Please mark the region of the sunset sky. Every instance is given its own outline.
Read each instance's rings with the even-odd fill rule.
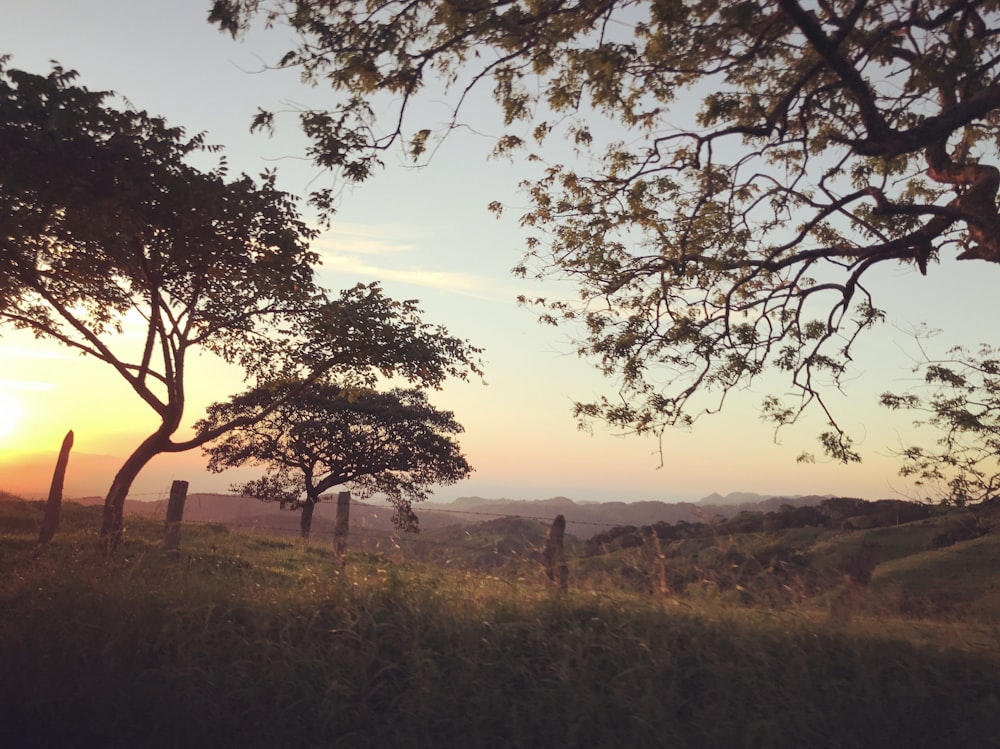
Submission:
[[[531,310],[517,306],[516,294],[570,295],[573,289],[551,284],[536,286],[510,276],[524,249],[524,233],[516,221],[526,202],[516,189],[525,165],[486,160],[495,113],[485,99],[474,114],[481,132],[455,131],[425,169],[409,168],[397,154],[372,180],[344,194],[334,226],[315,244],[323,259],[321,282],[333,290],[377,279],[393,297],[420,299],[427,319],[485,349],[486,382],[450,383],[431,399],[436,405],[453,411],[466,430],[460,442],[476,471],[469,480],[437,491],[438,500],[468,495],[530,499],[561,495],[579,500],[696,499],[712,492],[750,491],[769,494],[832,494],[875,498],[911,494],[891,453],[911,436],[911,415],[890,413],[878,407],[878,393],[911,383],[912,329],[923,323],[943,331],[930,345],[935,354],[957,343],[995,342],[997,266],[946,260],[924,278],[908,267],[885,267],[871,286],[888,314],[888,323],[863,340],[843,395],[832,398],[839,417],[860,443],[863,465],[797,464],[794,459],[803,449],[814,450],[822,422],[816,415],[775,438],[757,414],[763,396],[788,390],[781,379],[763,380],[731,400],[723,414],[702,418],[692,431],[667,432],[660,445],[653,439],[622,437],[597,424],[591,433],[578,430],[571,414],[572,402],[616,391],[590,364],[576,357],[569,331],[538,325]],[[277,166],[281,188],[303,196],[324,178],[304,157],[305,143],[292,118],[279,122],[276,137],[248,133],[256,108],[287,110],[301,104],[322,104],[329,91],[303,88],[295,71],[260,71],[290,46],[284,31],[259,32],[238,43],[206,24],[209,0],[36,0],[6,4],[0,29],[0,54],[12,54],[10,66],[44,74],[53,60],[80,73],[79,83],[96,90],[114,90],[132,103],[225,147],[231,172],[255,173]],[[65,489],[68,497],[104,494],[119,463],[155,423],[147,408],[108,367],[22,333],[0,327],[0,489],[43,497],[63,434],[73,428],[76,438]],[[165,497],[174,478],[189,480],[191,492],[224,491],[232,481],[252,476],[252,470],[216,475],[205,472],[200,452],[156,458],[132,488],[135,500]],[[191,378],[187,425],[200,418],[204,406],[242,389],[241,373],[207,357],[198,360]],[[499,221],[486,208],[495,199],[509,206]]]

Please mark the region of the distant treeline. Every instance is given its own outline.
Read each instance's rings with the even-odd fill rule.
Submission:
[[[623,525],[598,533],[584,543],[585,556],[593,556],[621,549],[640,546],[654,533],[661,541],[672,541],[692,538],[743,533],[770,532],[793,528],[816,527],[863,529],[894,525],[927,518],[934,512],[934,506],[910,501],[887,499],[872,501],[855,498],[827,498],[817,505],[805,506],[782,505],[777,511],[743,511],[728,519],[719,517],[700,522],[679,521],[675,523],[661,522],[643,526]]]

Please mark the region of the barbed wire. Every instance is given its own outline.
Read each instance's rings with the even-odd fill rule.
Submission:
[[[443,514],[453,514],[503,518],[536,520],[542,522],[551,522],[553,518],[549,516],[545,517],[517,514],[495,513],[480,511],[434,508],[421,506],[414,511]],[[616,527],[622,524],[603,521],[596,521],[574,520],[565,516],[565,512],[557,514],[563,514],[566,519],[567,524],[586,525],[606,527]],[[372,507],[380,509],[386,509],[382,506],[369,504],[351,499],[353,505]]]
[[[551,523],[554,516],[543,516],[492,512],[480,510],[467,510],[430,507],[422,504],[414,507],[414,512],[460,515],[482,517],[535,520],[540,522]],[[558,512],[565,517],[567,524],[612,528],[632,524],[625,522],[613,522],[572,519],[563,512]],[[156,497],[162,500],[168,499],[171,491],[167,490],[143,492],[129,492],[128,498],[141,497]],[[394,510],[391,504],[382,505],[369,503],[352,497],[351,502],[352,506],[366,507],[378,510]],[[26,499],[44,500],[48,492],[33,491],[16,493]],[[195,496],[203,494],[233,498],[255,499],[222,492],[191,492],[189,496]],[[88,495],[79,497],[65,497],[66,502],[92,498],[100,495]]]
[[[413,534],[387,529],[379,529],[362,525],[360,535],[357,530],[357,525],[352,525],[349,537],[362,538],[362,543],[373,537],[380,537],[387,542],[416,546],[458,549],[474,549],[481,552],[489,551],[480,543],[462,544],[455,540],[432,539],[422,534]],[[420,505],[413,508],[419,514],[428,513],[432,514],[534,521],[549,525],[555,517],[475,510],[468,510]],[[185,524],[216,524],[235,529],[257,531],[269,535],[296,536],[296,527],[292,523],[280,525],[259,521],[241,522],[236,519],[212,520],[185,520]],[[573,519],[564,512],[560,512],[568,525],[585,526],[602,528],[635,527],[632,523]],[[376,504],[351,497],[351,505],[378,511],[395,511],[391,504]],[[129,492],[129,497],[157,497],[159,501],[168,500],[169,490],[144,492]],[[189,496],[207,495],[252,501],[255,499],[234,494],[216,492],[194,492]],[[311,530],[311,538],[333,537],[335,531],[321,527]],[[165,518],[165,507],[154,513],[133,513],[138,516],[150,518]],[[475,526],[475,523],[439,527]],[[538,547],[533,547],[533,551],[538,551]]]
[[[496,518],[533,520],[544,523],[549,524],[553,521],[554,516],[546,516],[528,515],[517,513],[504,513],[479,510],[467,510],[432,507],[421,504],[413,507],[415,514],[429,513]],[[574,519],[563,512],[557,512],[563,515],[566,520],[567,524],[609,528],[620,527],[634,524],[626,522],[597,521]],[[383,511],[394,511],[394,507],[390,504],[375,504],[351,497],[351,503],[352,507],[363,507]],[[256,498],[240,495],[216,492],[193,492],[190,496],[197,496],[205,494],[212,496],[221,496],[234,499],[243,499],[252,500]],[[149,496],[156,496],[164,500],[168,499],[170,491],[159,492],[130,493],[128,497]],[[263,500],[262,504],[273,504]]]
[[[46,499],[49,493],[49,489],[43,489],[21,490],[15,491],[7,490],[0,486],[0,494],[4,493],[20,497],[27,500],[42,500]],[[144,492],[129,492],[128,497],[153,496],[159,497],[165,499],[169,497],[169,489],[167,490]],[[88,494],[74,497],[67,496],[63,498],[66,501],[78,501],[84,499],[88,499],[103,496],[99,494]],[[224,495],[227,496],[237,496],[235,495]]]
[[[421,533],[409,533],[395,529],[372,527],[363,523],[351,525],[348,536],[350,546],[356,551],[394,554],[412,552],[416,561],[448,565],[454,562],[454,568],[470,567],[485,570],[512,569],[511,565],[536,565],[540,574],[544,565],[541,556],[545,541],[533,542],[526,539],[499,539],[491,545],[472,538],[467,542],[457,539],[430,538]],[[295,522],[276,524],[259,520],[243,522],[237,519],[221,520],[184,519],[182,524],[202,526],[215,525],[239,532],[249,531],[274,538],[298,539],[299,535]],[[420,506],[421,512],[482,517],[533,520],[548,525],[554,518],[528,515]],[[313,527],[307,540],[328,546],[337,533],[333,528],[325,527],[330,521],[324,518],[319,527]],[[564,562],[573,570],[588,564],[591,554],[566,554]],[[380,511],[395,510],[391,504],[375,504],[351,498],[352,505]],[[621,523],[575,520],[567,519],[567,524],[607,527],[622,527]],[[130,513],[134,516],[152,520],[165,520],[166,506],[161,506],[153,513]],[[128,496],[156,496],[162,500],[168,499],[169,492],[132,493]],[[443,526],[439,528],[469,528],[466,533],[471,537],[476,523]],[[253,501],[253,498],[233,494],[207,493],[211,495]],[[477,554],[471,558],[458,556],[471,551]],[[505,541],[515,544],[512,548],[501,548]],[[436,550],[439,557],[428,556],[428,550]],[[492,565],[488,561],[491,557],[498,562]],[[639,547],[646,547],[644,538]],[[191,497],[200,497],[196,491]],[[448,559],[449,551],[455,555]]]
[[[472,542],[466,543],[456,540],[433,539],[417,534],[363,527],[360,532],[353,527],[348,537],[354,541],[352,545],[355,551],[370,552],[373,544],[376,551],[385,551],[382,547],[383,542],[391,545],[396,552],[417,551],[411,547],[435,548],[446,551],[472,550],[480,553],[478,559],[481,563],[486,556],[492,556],[506,563],[521,563],[541,566],[542,547],[531,543],[524,549],[500,550]],[[183,520],[183,524],[200,526],[219,525],[240,532],[247,530],[271,537],[298,539],[295,527],[263,524],[198,520]],[[306,541],[329,546],[326,540],[334,538],[335,531],[313,528]],[[588,557],[567,555],[565,561],[571,568],[586,564]],[[447,559],[445,564],[452,561],[474,563],[473,559]],[[422,559],[418,557],[417,561],[437,561],[430,559]],[[505,566],[499,563],[492,568]]]

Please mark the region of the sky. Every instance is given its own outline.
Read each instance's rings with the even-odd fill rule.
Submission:
[[[930,344],[934,354],[954,345],[992,342],[999,268],[982,263],[941,263],[924,278],[908,267],[879,268],[871,285],[888,322],[862,340],[845,389],[831,398],[842,423],[858,441],[863,464],[796,463],[802,450],[818,451],[815,436],[825,427],[816,413],[778,435],[758,417],[763,396],[788,390],[783,380],[766,379],[732,396],[722,414],[702,417],[691,430],[668,431],[661,440],[622,435],[599,425],[580,431],[571,415],[573,402],[616,392],[615,384],[575,355],[571,331],[540,325],[532,311],[516,304],[517,294],[570,295],[573,289],[515,279],[509,271],[521,260],[526,235],[516,220],[527,204],[516,185],[529,174],[524,164],[490,160],[489,122],[497,120],[489,102],[473,101],[479,132],[455,131],[425,167],[416,170],[394,154],[371,180],[344,193],[332,226],[315,244],[323,259],[319,281],[332,290],[378,279],[392,297],[420,300],[427,319],[485,349],[485,381],[451,382],[430,398],[436,406],[453,411],[465,430],[460,443],[475,471],[468,480],[435,490],[437,501],[469,496],[533,499],[562,495],[581,501],[694,500],[714,492],[746,491],[772,495],[826,494],[870,498],[912,496],[916,490],[897,475],[899,463],[893,452],[913,440],[932,441],[933,433],[911,429],[912,415],[888,412],[877,405],[879,393],[913,384],[911,331],[922,324],[942,331]],[[248,132],[256,108],[288,110],[329,100],[329,91],[303,87],[294,71],[262,70],[290,47],[288,32],[260,30],[237,42],[207,24],[208,0],[4,0],[0,53],[12,55],[11,67],[46,74],[53,60],[80,73],[78,82],[94,90],[113,90],[132,103],[225,147],[231,173],[277,168],[280,188],[303,197],[324,177],[304,157],[306,143],[291,119],[280,120],[274,137]],[[106,366],[21,332],[0,328],[0,489],[31,497],[45,496],[57,452],[68,429],[76,435],[64,492],[69,498],[105,494],[118,465],[155,424],[145,405]],[[248,468],[217,475],[206,471],[201,453],[195,452],[155,458],[132,487],[134,500],[165,498],[173,479],[188,480],[191,492],[216,492],[260,473]],[[199,419],[205,406],[244,389],[240,372],[205,356],[191,371],[187,426]],[[499,220],[486,209],[496,199],[508,206]]]

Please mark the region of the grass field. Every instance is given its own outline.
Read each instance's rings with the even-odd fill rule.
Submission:
[[[884,599],[913,607],[909,616],[867,600],[847,624],[832,626],[816,600],[778,609],[726,604],[717,597],[659,597],[582,585],[560,596],[534,575],[504,577],[354,553],[340,572],[325,546],[230,532],[220,526],[186,526],[179,560],[163,555],[161,523],[133,518],[118,557],[108,562],[97,551],[98,509],[66,505],[61,529],[44,556],[33,555],[42,508],[38,503],[0,500],[0,745],[4,747],[812,747],[996,747],[1000,733],[1000,641],[990,605],[995,578],[980,561],[997,551],[990,534],[937,552],[902,553],[903,541],[883,533],[892,552],[871,581]],[[949,592],[946,580],[953,579],[951,615],[927,619],[919,610],[919,590],[932,590],[932,601]],[[832,555],[846,553],[857,538],[812,538]],[[974,616],[957,616],[969,601],[979,602]],[[912,536],[933,530],[899,527]]]

